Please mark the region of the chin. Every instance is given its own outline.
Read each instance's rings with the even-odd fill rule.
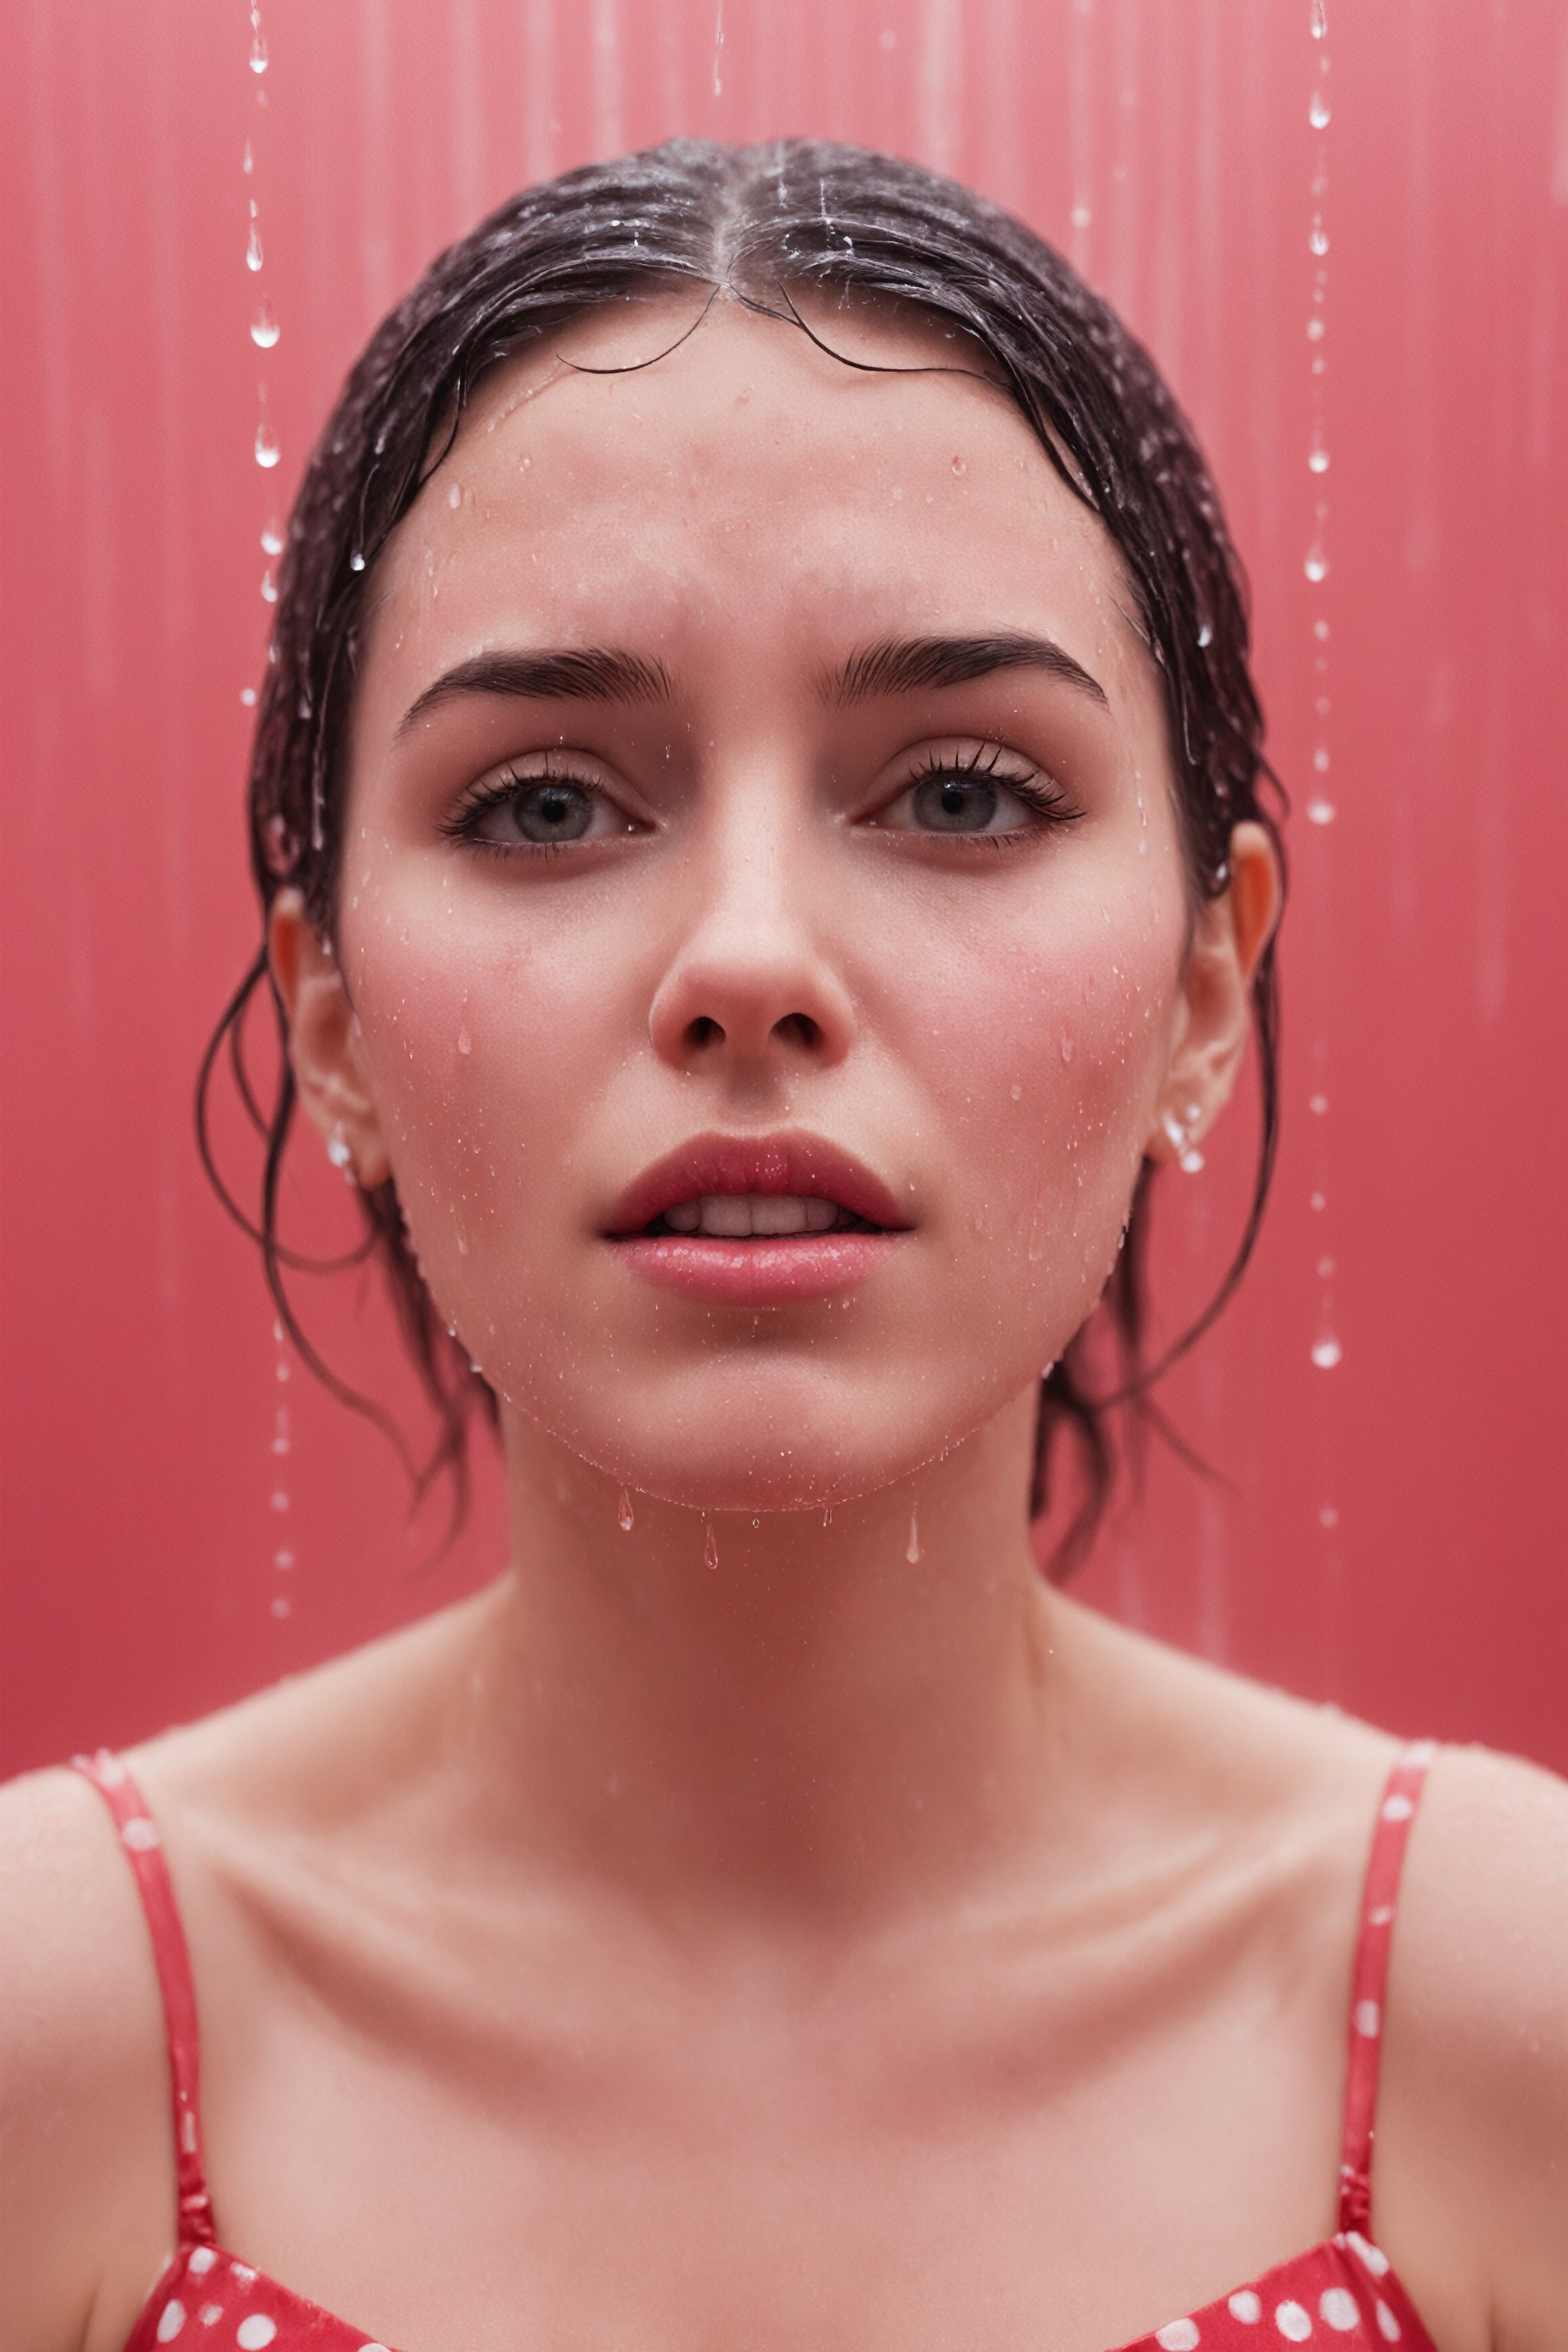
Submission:
[[[635,1407],[610,1414],[589,1408],[567,1420],[559,1400],[516,1395],[511,1408],[609,1480],[668,1505],[707,1513],[819,1511],[862,1499],[916,1474],[984,1424],[1005,1399],[989,1397],[935,1420],[910,1413],[912,1382],[902,1369],[881,1382],[785,1376],[777,1381],[739,1374],[683,1384],[684,1393],[661,1398],[646,1384],[635,1390]]]

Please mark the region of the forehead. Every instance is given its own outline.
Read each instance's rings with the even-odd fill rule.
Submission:
[[[830,656],[850,637],[1004,625],[1043,627],[1128,691],[1148,661],[1130,618],[1134,604],[1117,551],[1091,511],[1069,489],[973,341],[926,314],[817,302],[805,315],[826,352],[795,323],[686,289],[595,311],[495,371],[467,410],[458,436],[377,564],[372,652],[386,614],[397,612],[400,648],[413,631],[458,658],[519,630],[561,643],[639,641],[657,627],[679,658],[681,635],[744,626]]]

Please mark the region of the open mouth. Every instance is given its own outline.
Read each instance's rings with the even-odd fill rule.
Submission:
[[[820,1137],[791,1131],[763,1137],[696,1137],[645,1171],[624,1192],[603,1234],[624,1264],[652,1283],[713,1302],[752,1308],[840,1295],[868,1278],[910,1231],[890,1188],[851,1154]]]
[[[889,1230],[829,1198],[810,1195],[746,1193],[742,1194],[706,1194],[672,1203],[642,1230],[650,1237],[667,1234],[738,1241],[850,1233],[873,1234]]]

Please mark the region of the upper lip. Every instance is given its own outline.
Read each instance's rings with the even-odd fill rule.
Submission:
[[[888,1187],[854,1156],[822,1137],[792,1131],[749,1137],[714,1133],[692,1139],[653,1163],[631,1182],[615,1205],[605,1230],[617,1236],[637,1234],[673,1205],[708,1195],[817,1197],[828,1200],[871,1224],[901,1231],[908,1225]]]

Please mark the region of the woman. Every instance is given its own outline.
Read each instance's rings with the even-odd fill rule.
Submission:
[[[256,862],[293,1075],[273,1117],[263,1231],[281,1286],[272,1205],[294,1092],[363,1202],[456,1452],[468,1400],[491,1401],[506,1456],[512,1566],[473,1601],[206,1722],[9,1792],[5,2346],[26,2352],[163,2344],[463,2352],[500,2346],[1049,2347],[1318,2341],[1546,2352],[1568,2332],[1568,1802],[1525,1765],[1418,1749],[1194,1664],[1109,1624],[1041,1581],[1028,1539],[1054,1434],[1079,1433],[1089,1514],[1106,1465],[1096,1394],[1136,1380],[1136,1217],[1155,1164],[1193,1156],[1231,1091],[1254,1004],[1272,1045],[1269,947],[1280,898],[1234,565],[1199,457],[1145,357],[1052,253],[978,200],[906,164],[798,143],[745,153],[683,145],[574,174],[519,199],[443,258],[369,347],[312,461],[295,516],[253,773]],[[1094,1381],[1102,1297],[1122,1367]]]

